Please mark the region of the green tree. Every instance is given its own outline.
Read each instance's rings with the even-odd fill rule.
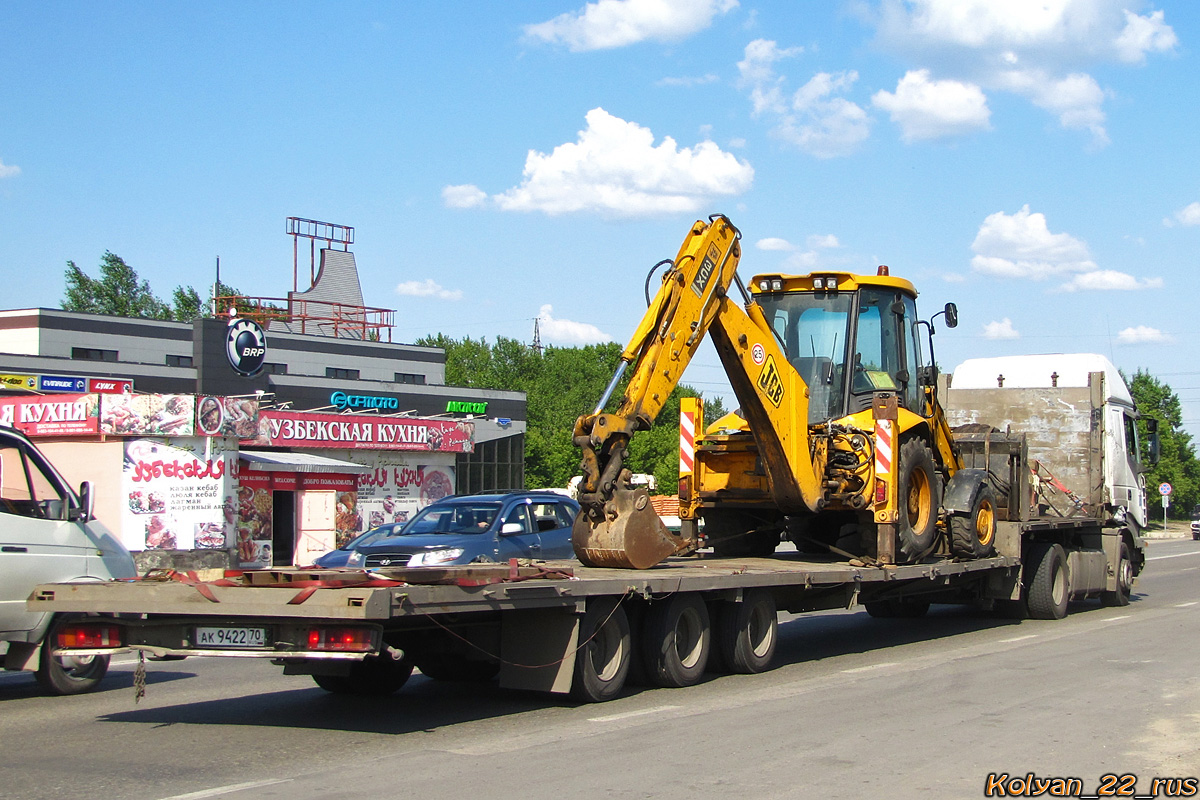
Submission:
[[[110,251],[105,251],[100,264],[101,278],[92,278],[85,273],[72,261],[68,261],[65,277],[66,289],[62,306],[63,310],[129,317],[156,319],[172,319],[172,312],[169,306],[154,296],[147,281],[140,279],[135,270],[121,258]]]
[[[1171,483],[1173,490],[1168,513],[1172,516],[1186,518],[1200,499],[1200,466],[1191,437],[1182,427],[1182,408],[1178,397],[1168,384],[1139,369],[1129,384],[1137,409],[1144,419],[1138,423],[1139,435],[1143,445],[1143,460],[1146,460],[1148,437],[1145,418],[1157,419],[1161,450],[1159,463],[1147,473],[1148,500],[1151,516],[1162,516],[1162,499],[1155,488],[1163,482]]]

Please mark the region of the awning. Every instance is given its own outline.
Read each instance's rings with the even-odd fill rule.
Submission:
[[[372,467],[332,458],[304,453],[297,453],[254,451],[241,450],[238,457],[246,463],[251,471],[275,472],[364,474],[373,471]]]

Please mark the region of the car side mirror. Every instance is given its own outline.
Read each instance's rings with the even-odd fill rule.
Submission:
[[[500,531],[500,535],[505,535],[516,534],[525,532],[524,526],[518,522],[510,522],[502,524]]]
[[[84,523],[91,521],[94,517],[94,497],[90,482],[85,481],[80,485],[79,496],[80,504],[79,508],[72,509],[69,515],[70,519],[77,522]]]

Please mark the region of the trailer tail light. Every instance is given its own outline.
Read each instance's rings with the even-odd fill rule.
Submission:
[[[316,651],[353,652],[369,652],[373,650],[372,633],[371,629],[352,627],[312,628],[308,634],[308,649]]]
[[[85,649],[118,648],[123,647],[123,640],[121,628],[114,625],[105,625],[90,623],[66,624],[56,631],[56,644],[59,649]]]

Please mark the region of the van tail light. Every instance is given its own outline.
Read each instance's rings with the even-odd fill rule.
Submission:
[[[350,627],[323,627],[311,629],[308,634],[308,649],[315,651],[354,652],[370,652],[374,649],[372,631],[366,628]]]
[[[55,641],[58,649],[86,649],[121,648],[123,644],[122,630],[119,626],[91,623],[69,623],[57,628]]]

